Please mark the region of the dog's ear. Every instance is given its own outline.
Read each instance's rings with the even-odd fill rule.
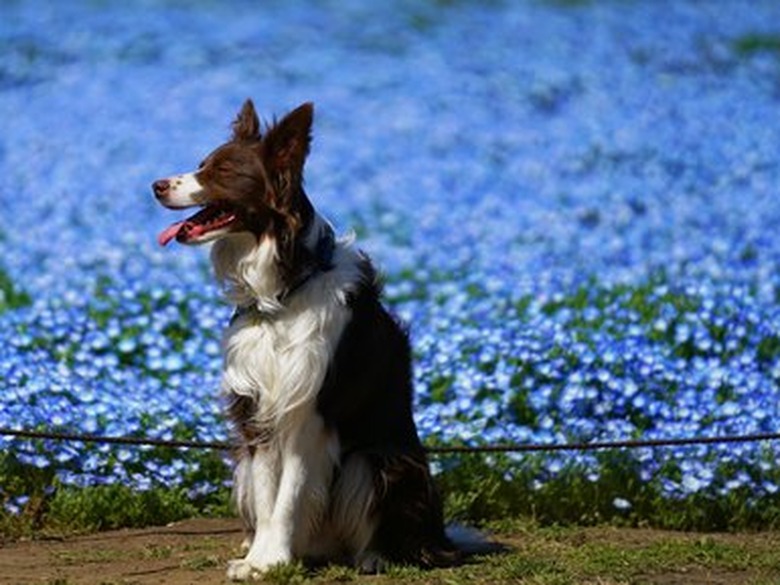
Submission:
[[[268,130],[264,138],[264,155],[266,164],[273,172],[297,175],[301,174],[305,160],[309,152],[311,140],[311,130],[313,118],[313,104],[308,102],[303,104],[288,114]]]
[[[237,117],[232,124],[233,134],[233,139],[239,141],[251,141],[260,139],[260,123],[251,99],[247,99],[244,103]]]

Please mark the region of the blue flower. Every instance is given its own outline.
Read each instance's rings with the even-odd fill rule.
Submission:
[[[227,437],[219,409],[220,334],[232,310],[221,302],[203,250],[157,248],[153,233],[168,220],[147,193],[150,179],[188,167],[214,145],[215,113],[235,110],[237,81],[256,76],[257,56],[244,49],[261,41],[268,55],[287,55],[265,93],[279,97],[276,109],[308,92],[321,103],[323,137],[307,174],[315,203],[341,227],[356,226],[360,242],[386,274],[389,303],[409,322],[415,360],[416,417],[423,439],[464,442],[533,442],[711,435],[776,430],[780,351],[778,197],[776,98],[766,85],[776,61],[761,55],[734,56],[728,43],[772,20],[774,4],[759,0],[746,12],[736,4],[710,7],[687,1],[627,7],[605,8],[601,41],[583,51],[579,39],[582,14],[515,2],[451,11],[435,35],[409,25],[408,12],[391,3],[375,8],[376,26],[367,28],[357,5],[343,5],[342,25],[325,29],[327,49],[304,47],[260,22],[252,31],[227,6],[193,6],[177,43],[151,58],[124,50],[180,17],[165,3],[150,3],[142,20],[120,5],[97,11],[87,2],[59,3],[42,11],[17,2],[0,25],[0,35],[23,36],[38,58],[28,59],[12,48],[0,54],[0,110],[27,114],[6,117],[0,147],[3,258],[0,267],[0,425],[111,434]],[[2,441],[27,464],[55,471],[68,486],[122,481],[139,489],[179,483],[198,462],[189,452],[162,457],[154,450],[57,444],[40,453],[21,441]],[[657,482],[669,497],[737,490],[771,493],[763,444],[695,451],[696,465],[669,476],[650,451],[630,452],[644,482]],[[108,42],[89,24],[107,17],[129,23]],[[56,22],[82,21],[86,32],[78,38],[50,33]],[[306,12],[294,4],[280,8],[276,20],[298,26]],[[599,477],[599,462],[582,459],[586,478]],[[534,29],[518,36],[516,23],[532,20]],[[162,99],[148,87],[177,87]],[[669,449],[664,456],[680,461],[688,451]],[[185,487],[196,495],[209,489],[194,481]],[[474,34],[483,22],[491,22],[491,35]],[[372,47],[371,56],[355,54],[355,45]],[[703,50],[698,38],[722,39]],[[560,471],[560,460],[550,456],[548,470]],[[366,88],[382,88],[381,104]],[[320,77],[305,75],[316,62]],[[426,66],[410,68],[424,54]]]

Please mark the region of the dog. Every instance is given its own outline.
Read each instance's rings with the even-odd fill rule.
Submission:
[[[314,105],[305,103],[271,124],[261,124],[251,100],[246,100],[234,122],[230,139],[210,153],[195,171],[154,181],[152,188],[157,201],[168,209],[198,208],[196,213],[159,233],[159,243],[211,244],[211,259],[216,276],[235,311],[223,339],[224,363],[221,390],[236,443],[233,496],[246,531],[244,558],[229,562],[228,577],[234,581],[257,577],[274,565],[296,560],[349,563],[373,573],[389,562],[434,566],[453,563],[459,553],[444,527],[442,506],[412,414],[413,385],[410,345],[406,329],[382,306],[380,277],[368,256],[353,246],[352,238],[335,238],[332,225],[316,211],[304,189],[303,168],[310,149]]]

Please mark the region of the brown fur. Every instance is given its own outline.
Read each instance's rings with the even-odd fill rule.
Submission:
[[[228,206],[239,215],[235,230],[247,230],[255,234],[257,238],[273,237],[278,246],[283,277],[291,283],[296,277],[296,269],[310,260],[302,247],[296,245],[299,235],[309,224],[315,212],[303,188],[303,166],[310,147],[313,107],[311,103],[303,104],[279,121],[267,127],[263,135],[260,131],[260,123],[251,100],[247,100],[232,125],[233,133],[231,140],[214,150],[201,164],[196,174],[198,181],[209,188],[203,192],[203,202]]]

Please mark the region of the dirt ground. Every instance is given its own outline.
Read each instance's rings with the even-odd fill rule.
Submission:
[[[63,585],[116,583],[126,585],[172,585],[225,583],[225,566],[228,559],[235,556],[242,537],[238,522],[227,520],[208,520],[196,519],[177,523],[164,527],[119,530],[57,540],[22,541],[8,544],[0,549],[0,584],[27,585]]]
[[[68,538],[13,542],[0,546],[0,584],[27,585],[74,585],[78,584],[147,585],[222,584],[227,582],[224,575],[227,560],[237,556],[241,533],[237,521],[196,519],[179,522],[165,527],[115,531]],[[733,571],[705,569],[693,566],[679,571],[634,576],[628,580],[602,579],[586,579],[583,583],[629,583],[663,585],[743,585],[756,582],[780,583],[780,566],[775,581],[755,580],[759,575],[751,569]],[[567,547],[593,542],[607,542],[630,549],[656,546],[665,542],[674,534],[674,538],[695,539],[702,536],[646,530],[595,528],[578,531],[573,537],[565,536]],[[707,536],[728,544],[736,543],[745,550],[780,545],[780,536],[755,534]],[[350,580],[354,582],[380,584],[399,582],[398,578],[385,578],[353,576],[347,579],[343,574],[338,578],[318,578],[317,583]],[[418,574],[404,581],[419,583],[432,582],[462,582],[457,578],[440,579],[431,574],[429,579]],[[498,539],[512,548],[523,548],[523,542],[529,537],[521,535]],[[516,576],[506,582],[518,583],[527,582]]]

